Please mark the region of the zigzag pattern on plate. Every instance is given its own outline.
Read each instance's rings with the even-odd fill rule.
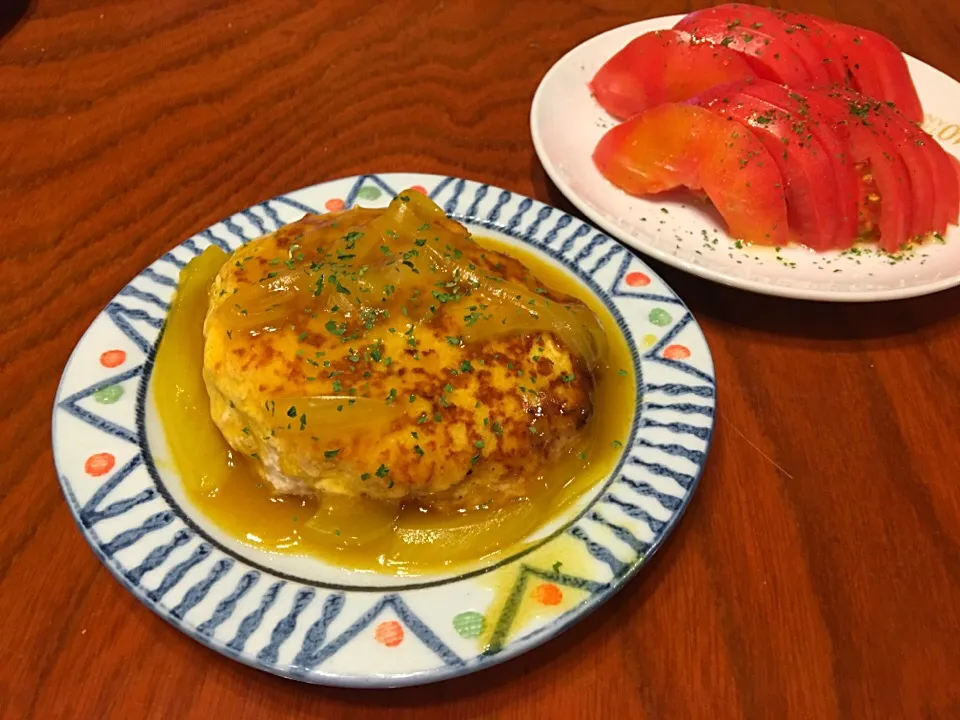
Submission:
[[[576,273],[607,301],[621,328],[635,337],[636,314],[662,305],[677,312],[655,342],[636,358],[640,413],[621,468],[565,532],[595,560],[588,578],[567,575],[514,561],[517,577],[514,592],[522,594],[531,576],[587,592],[587,600],[550,621],[531,628],[513,628],[515,609],[490,620],[494,639],[483,649],[452,632],[451,617],[424,616],[424,589],[327,588],[257,568],[198,532],[156,487],[145,461],[135,408],[145,403],[144,367],[160,331],[181,267],[210,244],[229,251],[309,212],[317,212],[307,196],[321,191],[308,189],[268,200],[212,226],[167,253],[133,280],[103,312],[118,333],[143,353],[143,362],[58,399],[57,410],[106,435],[129,450],[129,457],[90,494],[77,495],[92,482],[61,467],[61,483],[80,526],[102,561],[148,606],[195,638],[239,660],[272,672],[317,682],[351,685],[402,684],[458,674],[515,655],[551,636],[617,589],[663,541],[688,501],[704,464],[713,424],[715,389],[708,352],[690,313],[659,279],[640,290],[625,280],[633,272],[653,273],[625,248],[574,217],[508,191],[460,179],[427,177],[435,182],[430,194],[446,212],[471,226],[494,230],[532,245]],[[368,639],[368,628],[385,615],[393,617],[424,651],[409,668],[401,664],[371,678],[336,661],[345,648]],[[90,407],[89,399],[106,387],[138,381],[136,406],[131,402],[127,422],[105,417]],[[392,198],[396,182],[393,176],[359,176],[344,191],[345,206],[352,206],[362,188],[375,187]],[[685,336],[702,346],[703,356],[689,362],[665,357],[664,349]],[[105,525],[122,527],[101,537]]]

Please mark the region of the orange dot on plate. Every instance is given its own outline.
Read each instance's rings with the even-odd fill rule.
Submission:
[[[633,287],[639,287],[649,285],[652,280],[646,274],[639,272],[632,272],[627,274],[625,280],[627,285]]]
[[[668,359],[677,360],[683,360],[689,358],[691,355],[691,351],[686,346],[674,344],[676,345],[669,345],[664,351],[664,357]]]
[[[335,198],[328,200],[325,204],[325,209],[331,212],[335,212],[343,210],[345,206],[345,204],[343,200],[339,198]]]
[[[539,585],[534,589],[533,596],[536,601],[544,605],[553,606],[560,604],[563,598],[562,592],[555,584],[549,583],[544,583]]]
[[[418,192],[424,195],[428,195],[428,192],[426,188],[420,185],[415,185],[410,187],[410,189]]]
[[[117,348],[103,352],[100,356],[100,362],[104,367],[111,368],[117,367],[124,363],[126,359],[126,352]]]
[[[96,477],[104,475],[114,467],[115,463],[115,457],[109,453],[99,453],[90,456],[85,463],[85,470],[88,475]]]
[[[404,636],[404,632],[402,626],[397,621],[387,621],[379,624],[375,631],[375,639],[380,643],[387,647],[396,647],[402,643]]]

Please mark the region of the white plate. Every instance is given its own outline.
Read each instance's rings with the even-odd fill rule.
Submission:
[[[339,179],[277,197],[236,214],[185,241],[136,276],[96,318],[75,349],[61,379],[53,414],[53,450],[62,488],[83,535],[104,564],[143,603],[189,636],[236,660],[273,673],[313,683],[367,687],[407,685],[441,680],[495,664],[539,645],[589,613],[621,588],[672,531],[691,498],[706,460],[714,422],[715,391],[713,367],[706,341],[685,305],[641,260],[584,222],[534,200],[487,185],[454,178],[417,174],[384,174]],[[638,380],[637,411],[617,469],[553,522],[535,532],[533,548],[502,560],[442,574],[405,578],[359,572],[309,558],[267,553],[227,535],[192,505],[169,461],[151,387],[153,357],[181,267],[212,243],[230,251],[307,213],[353,205],[384,206],[398,190],[417,185],[474,231],[529,249],[566,272],[608,306],[630,347]]]
[[[627,244],[667,264],[720,283],[768,295],[827,301],[880,301],[928,294],[960,284],[960,229],[951,226],[943,244],[931,243],[896,258],[876,253],[816,253],[800,248],[773,249],[744,247],[730,240],[718,215],[678,200],[640,199],[628,195],[604,179],[592,162],[592,153],[601,136],[616,123],[593,98],[586,84],[603,64],[632,39],[645,32],[670,28],[684,16],[676,15],[627,25],[596,36],[569,52],[548,71],[535,94],[531,111],[531,130],[535,149],[548,175],[573,204],[598,225]],[[933,134],[949,152],[960,158],[960,83],[921,61],[908,56],[907,61],[926,113],[925,129]]]

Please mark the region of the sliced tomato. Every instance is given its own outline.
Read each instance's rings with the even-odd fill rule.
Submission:
[[[947,157],[950,164],[953,169],[956,183],[956,191],[951,195],[954,209],[951,216],[951,220],[952,224],[957,225],[960,218],[960,160],[952,154],[944,152]],[[931,141],[936,142],[932,137]]]
[[[782,177],[768,151],[748,128],[735,120],[728,120],[701,107],[669,103],[653,108],[608,131],[598,143],[593,156],[596,166],[607,179],[630,194],[641,196],[658,193],[684,186],[694,190],[702,189],[726,221],[731,235],[748,242],[771,245],[785,245],[789,240],[787,214],[782,185]]]
[[[875,126],[884,131],[895,141],[911,173],[914,207],[932,204],[932,208],[924,212],[924,216],[932,218],[915,233],[922,234],[932,231],[944,233],[948,224],[957,224],[960,201],[960,186],[949,155],[938,142],[890,104],[876,101],[848,90],[834,90],[831,94],[840,96],[850,104],[851,111],[855,110]],[[926,178],[915,178],[914,168],[926,168]]]
[[[912,122],[923,122],[922,106],[903,54],[897,46],[887,38],[873,31],[807,15],[797,14],[793,16],[798,22],[818,25],[828,33],[842,52],[853,81],[854,88],[863,94],[875,99],[894,103],[899,111]]]
[[[741,86],[741,92],[772,104],[782,113],[793,117],[793,130],[800,135],[799,144],[803,145],[805,136],[810,135],[822,148],[830,165],[836,188],[839,207],[837,233],[833,246],[838,247],[847,247],[856,239],[858,232],[858,211],[859,181],[854,161],[849,152],[847,140],[840,137],[830,122],[810,106],[805,95],[769,81],[758,80]]]
[[[775,104],[742,92],[742,86],[716,88],[693,101],[725,118],[735,120],[749,127],[765,146],[781,173],[784,181],[789,224],[798,241],[817,251],[850,245],[854,236],[846,236],[841,226],[842,208],[832,160],[829,154],[810,131],[805,120]]]
[[[851,90],[833,90],[827,94],[847,103],[851,114],[892,139],[906,166],[910,181],[913,213],[910,231],[913,236],[923,236],[933,232],[945,232],[952,213],[955,209],[950,206],[954,176],[947,163],[943,163],[937,151],[943,152],[936,142],[889,105],[866,97]]]
[[[756,77],[749,65],[741,55],[724,47],[702,44],[693,44],[688,34],[672,30],[649,32],[630,42],[602,66],[589,85],[597,101],[613,116],[623,120],[662,103],[683,101],[715,85]]]
[[[775,14],[785,22],[795,31],[800,33],[813,45],[820,60],[830,79],[833,84],[846,85],[850,82],[849,74],[843,53],[831,33],[828,22],[814,16],[774,10]]]
[[[690,33],[695,39],[726,47],[744,54],[758,76],[784,84],[798,86],[829,81],[822,63],[813,59],[815,52],[811,44],[800,42],[788,25],[771,11],[746,5],[730,4],[691,12],[675,25],[674,29]]]
[[[935,139],[912,123],[907,123],[906,127],[912,132],[912,142],[923,148],[932,161],[934,169],[934,229],[941,234],[945,233],[949,224],[957,225],[960,212],[960,185],[951,158]]]
[[[829,82],[831,75],[818,48],[811,40],[809,31],[804,32],[805,26],[788,21],[782,12],[773,9],[743,4],[734,3],[715,6],[708,11],[702,11],[707,15],[727,21],[728,26],[734,25],[734,32],[758,33],[764,37],[764,44],[769,39],[769,48],[775,43],[790,47],[798,57],[814,83]]]
[[[855,40],[855,28],[837,23],[828,24],[831,35],[842,49],[844,59],[850,74],[851,84],[854,89],[868,96],[883,100],[887,99],[884,92],[875,60],[860,41]]]
[[[861,236],[872,236],[878,229],[880,246],[893,253],[909,240],[912,221],[911,185],[907,168],[892,139],[852,111],[848,103],[830,92],[808,91],[806,95],[808,103],[814,112],[831,124],[840,136],[848,141],[850,153],[861,176],[861,185],[859,219]]]
[[[865,55],[871,58],[874,62],[882,93],[877,99],[893,102],[899,111],[912,122],[922,122],[924,118],[921,102],[907,65],[905,57],[898,47],[886,37],[870,30],[848,26],[841,26],[841,30],[850,38],[853,46],[864,50]]]

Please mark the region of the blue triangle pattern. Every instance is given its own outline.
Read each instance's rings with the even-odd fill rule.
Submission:
[[[344,204],[345,208],[351,208],[355,203],[358,194],[361,189],[368,181],[377,186],[390,197],[393,198],[397,193],[392,187],[385,182],[377,175],[361,175],[355,182],[345,197]]]
[[[389,607],[394,611],[405,627],[448,666],[463,666],[465,661],[443,642],[416,613],[414,613],[398,594],[394,593],[383,596],[366,612],[337,637],[322,648],[316,640],[325,636],[325,630],[342,607],[342,603],[328,599],[329,607],[325,606],[323,615],[308,632],[303,646],[295,661],[296,671],[307,672],[318,666],[338,651],[367,628]]]
[[[114,301],[107,306],[104,312],[125,336],[129,338],[144,354],[150,353],[151,343],[131,324],[131,320],[141,321],[158,330],[162,327],[163,321],[140,309],[129,308]]]
[[[305,213],[314,214],[319,214],[319,211],[299,201],[287,196],[279,196],[273,199],[273,201],[281,203]],[[287,223],[280,221],[278,227],[287,224]],[[269,200],[265,205],[269,206]],[[278,222],[279,220],[279,216],[277,216]]]
[[[676,296],[672,295],[668,296],[655,293],[644,292],[630,289],[624,289],[624,280],[631,263],[634,259],[633,255],[627,253],[622,261],[616,277],[610,289],[611,294],[615,297],[623,297],[636,298],[671,304],[683,305],[683,302]]]
[[[112,436],[126,441],[134,445],[138,444],[138,436],[136,431],[125,427],[101,417],[78,405],[79,401],[92,396],[100,390],[109,386],[121,383],[138,376],[143,372],[143,366],[141,365],[100,381],[64,399],[59,403],[59,407],[71,415]]]
[[[101,484],[88,501],[79,511],[79,516],[82,524],[87,527],[91,527],[99,521],[121,515],[136,506],[156,496],[156,489],[150,488],[134,497],[119,501],[103,509],[99,507],[107,497],[135,470],[143,464],[143,457],[138,452],[134,457],[113,473],[105,482]]]

